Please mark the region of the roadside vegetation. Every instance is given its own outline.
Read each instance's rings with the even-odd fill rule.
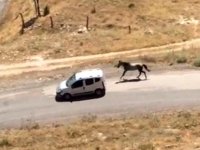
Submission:
[[[24,149],[40,149],[44,150],[53,149],[58,150],[67,149],[74,150],[78,149],[97,150],[109,150],[113,149],[118,150],[149,150],[168,149],[172,150],[181,149],[196,149],[200,148],[200,138],[199,140],[200,132],[200,113],[195,111],[191,112],[181,111],[176,112],[168,112],[156,114],[141,115],[132,117],[106,118],[98,118],[95,116],[87,116],[76,122],[63,125],[55,124],[51,126],[40,126],[32,124],[33,125],[22,126],[21,129],[13,129],[0,131],[0,149],[4,150],[15,149],[23,150]]]
[[[188,50],[183,49],[182,51],[176,52],[172,50],[170,50],[167,52],[163,54],[153,55],[154,54],[147,55],[143,55],[139,57],[138,56],[138,60],[149,63],[154,64],[158,64],[163,63],[167,65],[173,66],[174,65],[186,65],[196,67],[200,67],[200,56],[199,58],[200,52],[200,48],[192,48]]]
[[[193,64],[194,66],[199,67],[200,67],[200,57],[199,57],[197,58],[196,58]]]

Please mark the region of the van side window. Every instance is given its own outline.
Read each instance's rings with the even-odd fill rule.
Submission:
[[[99,82],[100,80],[100,78],[95,78],[95,82]]]
[[[92,85],[94,83],[93,79],[86,79],[85,82],[86,85]]]
[[[73,83],[71,87],[74,88],[78,88],[83,86],[83,80],[78,80],[80,81],[76,81],[74,84]]]

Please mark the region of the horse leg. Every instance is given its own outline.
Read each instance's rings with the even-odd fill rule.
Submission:
[[[140,79],[141,73],[143,71],[139,70],[139,76],[138,74],[137,78]]]
[[[121,77],[120,78],[120,79],[126,74],[127,70],[124,70],[124,71]]]
[[[143,67],[140,65],[138,65],[136,66],[138,71],[139,71],[139,76],[138,74],[137,78],[140,79],[141,74],[143,71]]]
[[[147,78],[147,76],[145,71],[140,71],[144,74],[145,78],[146,80]]]

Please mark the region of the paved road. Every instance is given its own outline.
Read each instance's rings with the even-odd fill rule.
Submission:
[[[11,127],[17,127],[36,122],[44,123],[71,119],[89,115],[89,114],[94,115],[101,116],[117,114],[136,113],[156,112],[171,109],[184,109],[196,106],[200,106],[200,71],[190,70],[183,71],[174,71],[158,73],[151,73],[148,80],[140,81],[131,80],[128,82],[124,82],[116,84],[118,77],[107,78],[106,87],[107,85],[107,93],[105,97],[97,99],[73,102],[74,103],[66,102],[59,103],[54,100],[54,95],[57,83],[34,88],[30,88],[23,90],[14,90],[0,94],[0,128]],[[128,73],[127,79],[131,79],[131,75],[137,76],[135,73]]]

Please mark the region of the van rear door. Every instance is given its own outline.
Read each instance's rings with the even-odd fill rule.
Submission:
[[[88,78],[90,79],[85,79],[85,92],[88,93],[93,93],[96,89],[96,87],[94,83],[95,83],[94,78]]]

